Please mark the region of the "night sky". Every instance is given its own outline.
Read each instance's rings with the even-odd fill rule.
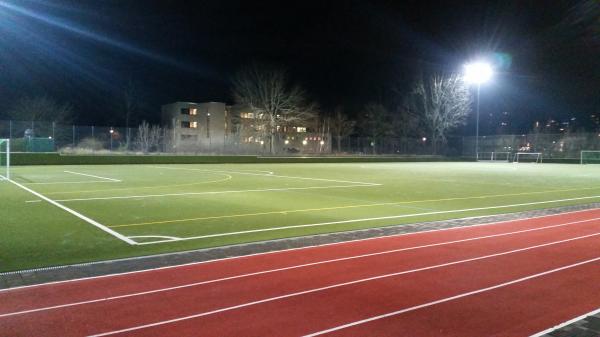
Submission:
[[[118,125],[120,96],[128,81],[132,80],[143,94],[140,119],[157,121],[161,104],[177,101],[232,101],[229,92],[229,79],[239,68],[254,62],[286,67],[293,81],[303,86],[325,112],[341,104],[350,115],[357,115],[365,104],[372,101],[394,104],[393,93],[407,91],[413,79],[421,74],[460,71],[466,61],[479,57],[494,61],[498,72],[493,82],[483,87],[481,92],[483,117],[507,111],[511,114],[512,132],[524,132],[535,120],[576,118],[580,126],[587,126],[588,115],[600,112],[600,4],[598,0],[576,1],[303,1],[125,1],[32,1],[0,0],[0,117],[21,96],[45,95],[74,104],[78,124]]]

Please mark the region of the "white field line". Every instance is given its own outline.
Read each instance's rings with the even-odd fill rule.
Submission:
[[[332,332],[363,324],[377,320],[389,317],[424,308],[447,302],[482,293],[519,283],[569,269],[600,261],[600,257],[586,260],[574,264],[568,265],[525,277],[477,290],[464,293],[415,306],[380,315],[342,325],[325,330],[320,331],[303,336],[304,337],[311,337],[318,336]]]
[[[497,209],[516,207],[543,204],[590,199],[600,198],[600,196],[590,196],[588,197],[582,197],[535,202],[515,204],[483,207],[442,211],[438,211],[406,214],[380,217],[365,218],[346,220],[334,221],[318,223],[288,226],[267,228],[251,230],[232,232],[212,234],[200,236],[185,237],[175,240],[162,240],[137,243],[140,245],[154,244],[161,243],[179,241],[200,239],[227,236],[246,234],[252,233],[310,227],[315,227],[339,224],[372,221],[379,220],[396,219],[432,215],[459,213],[484,210]]]
[[[365,182],[348,181],[344,180],[338,180],[322,178],[316,178],[304,177],[292,176],[269,174],[262,174],[256,173],[235,171],[219,170],[212,170],[189,168],[170,167],[156,166],[149,166],[151,167],[160,169],[181,170],[194,171],[217,172],[231,173],[245,175],[261,176],[268,177],[283,178],[304,180],[321,181],[334,182],[343,183],[358,184],[374,186],[380,186],[381,184]]]
[[[263,192],[278,191],[285,191],[304,190],[317,189],[340,188],[370,187],[377,185],[335,185],[331,186],[323,186],[303,187],[281,188],[257,189],[239,190],[217,191],[195,192],[176,193],[158,194],[136,195],[123,196],[101,197],[80,198],[62,199],[57,199],[56,201],[64,202],[81,201],[110,200],[152,198],[162,197],[177,196],[211,195],[219,194],[238,193]],[[38,200],[29,200],[25,202],[38,202]]]
[[[22,184],[26,185],[44,185],[61,184],[59,185],[68,184],[81,184],[102,183],[115,183],[115,181],[95,180],[93,181],[76,181],[56,182],[41,182],[25,183]]]
[[[82,173],[70,171],[66,171],[66,170],[62,172],[84,176],[96,178],[100,179],[105,180],[116,182],[121,182],[121,180],[105,177],[94,175]]]
[[[553,327],[540,332],[530,336],[531,337],[541,337],[548,334],[553,331],[557,329],[560,329],[568,325],[572,324],[585,318],[589,316],[592,316],[600,313],[600,309],[598,309],[591,312],[582,315],[565,322]]]
[[[409,270],[350,281],[283,295],[273,297],[200,313],[168,320],[156,322],[124,329],[97,334],[89,337],[98,337],[139,330],[173,323],[197,318],[216,314],[256,305],[328,290],[362,283],[424,271],[477,261],[516,253],[553,245],[600,235],[600,233],[596,233],[583,236],[523,248],[509,251],[435,265]],[[600,257],[599,257],[550,270],[493,286],[428,303],[415,307],[404,309],[398,312],[391,313],[359,322],[363,323],[367,321],[373,320],[424,307],[483,292],[520,282],[570,268],[597,261],[600,261]],[[326,332],[318,332],[316,334],[321,334]],[[336,331],[329,329],[327,332]],[[352,325],[358,324],[353,321]],[[343,325],[346,327],[351,325]],[[342,329],[338,327],[336,329]]]
[[[587,222],[600,220],[600,218],[595,218],[591,219],[583,220],[554,225],[510,232],[489,235],[424,245],[396,249],[366,254],[345,257],[314,262],[291,266],[226,277],[222,278],[203,281],[147,291],[83,301],[33,309],[3,314],[0,314],[0,318],[4,317],[31,313],[81,305],[133,297],[176,290],[227,281],[239,279],[297,269],[345,261],[354,260],[376,256],[398,253],[415,250],[435,247],[467,242],[500,237],[514,235],[547,229],[568,226]]]
[[[178,237],[171,236],[157,235],[141,235],[139,236],[127,236],[131,239],[142,238],[163,238],[167,239],[176,240],[180,238]]]
[[[117,232],[105,226],[90,218],[85,216],[78,212],[59,203],[23,185],[12,180],[9,180],[10,182],[19,187],[45,201],[71,214],[88,223],[109,234],[131,245],[136,245],[136,242]]]
[[[507,223],[525,221],[535,219],[549,218],[571,214],[591,212],[598,209],[593,208],[565,212],[553,214],[540,215],[527,218],[504,220],[471,225],[467,226],[442,228],[433,229],[416,232],[394,234],[335,242],[319,244],[309,246],[283,249],[249,254],[245,255],[227,257],[210,260],[192,262],[131,271],[79,278],[49,282],[41,284],[34,284],[0,289],[0,293],[16,291],[24,289],[51,286],[59,284],[80,282],[98,279],[117,277],[134,274],[151,272],[159,270],[185,268],[185,267],[216,263],[253,257],[313,249],[331,246],[336,246],[361,242],[410,236],[426,233],[431,233],[470,229],[479,227],[499,225],[503,225]],[[85,265],[103,263],[117,261],[143,259],[148,256],[138,256],[129,258],[110,260],[95,262],[89,262]],[[481,219],[496,216],[494,215],[486,215],[482,216],[467,217],[461,219]],[[162,256],[172,254],[170,253],[151,255],[154,256]],[[77,264],[65,266],[77,266]],[[30,270],[25,270],[21,272],[32,271]]]

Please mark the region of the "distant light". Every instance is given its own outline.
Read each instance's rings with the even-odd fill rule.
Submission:
[[[464,80],[468,83],[478,84],[479,85],[488,82],[492,78],[493,74],[493,70],[491,66],[487,63],[483,62],[476,62],[472,63],[464,65]]]
[[[49,136],[48,139],[52,139],[52,136]]]
[[[324,145],[325,143],[322,139],[320,142],[320,145]]]
[[[210,116],[212,114],[208,113],[207,112],[207,116]]]
[[[307,140],[303,140],[302,143],[303,145],[307,145]]]
[[[286,145],[289,144],[289,140],[286,139],[284,142]]]
[[[426,137],[422,137],[422,142],[426,142],[427,140],[427,138]]]
[[[114,133],[114,130],[112,129],[110,129],[109,133],[112,134]]]
[[[264,145],[264,141],[261,140],[260,143],[262,145]]]

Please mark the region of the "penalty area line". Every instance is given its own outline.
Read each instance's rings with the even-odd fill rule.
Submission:
[[[84,176],[96,178],[110,181],[117,182],[122,182],[122,181],[117,179],[105,177],[94,175],[82,173],[70,171],[65,170],[63,172],[72,174]]]
[[[137,242],[119,233],[80,213],[57,202],[27,187],[23,185],[12,180],[7,180],[18,187],[59,208],[73,215],[86,222],[107,233],[131,245],[137,245]]]
[[[382,220],[406,218],[421,216],[460,213],[485,210],[498,209],[545,204],[570,201],[574,201],[590,199],[596,199],[600,198],[600,194],[599,196],[595,196],[572,198],[535,202],[514,204],[493,206],[462,209],[442,211],[438,211],[397,215],[379,217],[365,218],[317,223],[298,225],[287,226],[267,228],[251,230],[212,234],[200,236],[186,237],[180,238],[176,240],[163,240],[143,242],[137,244],[142,245],[201,239],[228,236],[273,231],[291,229],[310,227],[317,227],[331,225],[351,223],[371,221]]]

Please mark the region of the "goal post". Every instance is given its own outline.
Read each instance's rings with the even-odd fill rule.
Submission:
[[[10,139],[0,139],[0,180],[10,180]]]
[[[600,164],[600,151],[596,150],[582,150],[580,153],[580,164]]]
[[[540,152],[518,152],[514,154],[513,163],[542,163],[542,153]]]
[[[510,152],[497,152],[493,151],[495,152],[478,152],[477,155],[477,161],[494,162],[509,162],[510,160]]]

